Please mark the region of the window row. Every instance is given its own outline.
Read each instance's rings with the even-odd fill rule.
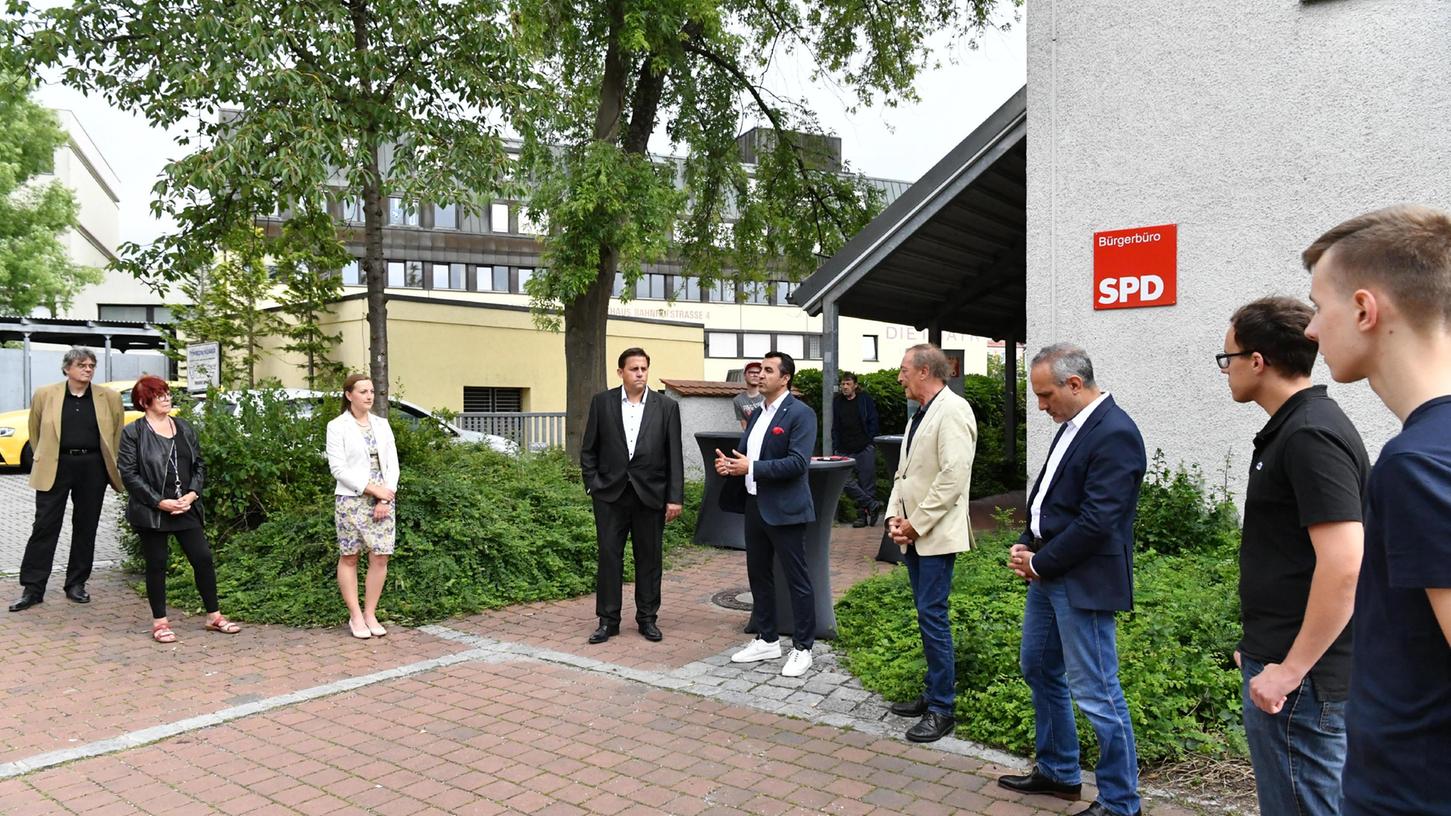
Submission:
[[[822,360],[822,336],[818,334],[727,331],[707,330],[706,335],[706,357],[713,358],[759,359],[772,350],[784,352],[794,359]]]
[[[531,268],[497,265],[493,266],[458,263],[436,263],[420,261],[390,261],[386,262],[386,285],[390,288],[412,288],[416,289],[514,293],[525,294],[527,285],[535,270]],[[354,259],[342,268],[342,281],[345,286],[364,286],[360,260]]]
[[[484,213],[468,213],[456,204],[437,203],[425,205],[417,201],[394,196],[387,198],[384,215],[386,225],[479,233],[541,235],[545,233],[544,225],[519,203],[493,202]],[[339,215],[344,222],[351,224],[363,224],[364,216],[361,198],[351,197],[341,200]]]
[[[633,298],[641,300],[664,300],[673,299],[677,301],[733,303],[788,306],[788,296],[795,291],[799,284],[787,281],[745,282],[717,281],[710,286],[702,288],[699,278],[683,275],[651,273],[642,275],[635,282]],[[626,285],[622,274],[616,273],[612,295],[617,298],[624,293]]]

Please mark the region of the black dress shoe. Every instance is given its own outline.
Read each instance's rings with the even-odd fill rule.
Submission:
[[[658,642],[663,639],[663,635],[654,621],[645,621],[639,623],[638,627],[641,634],[648,640],[654,642]]]
[[[19,599],[8,607],[10,612],[18,612],[39,604],[43,603],[43,596],[28,592],[24,592]]]
[[[607,641],[611,636],[618,635],[620,630],[618,624],[611,624],[601,621],[599,627],[591,633],[588,639],[588,643],[593,644],[598,644]]]
[[[854,528],[864,528],[870,525],[869,516],[866,511],[862,511],[858,518],[852,522],[851,526]]]
[[[70,601],[83,604],[89,603],[91,599],[83,584],[65,590],[65,595]]]
[[[917,724],[910,728],[906,733],[906,738],[910,741],[916,743],[934,742],[951,733],[955,726],[955,717],[928,711]]]
[[[910,701],[892,703],[888,710],[893,714],[902,717],[920,717],[927,713],[927,703],[924,697],[919,697]]]
[[[1095,801],[1086,808],[1071,815],[1074,816],[1117,816],[1100,803]],[[1133,816],[1141,816],[1142,810],[1134,812]]]
[[[1054,780],[1045,775],[1035,765],[1027,775],[1006,775],[998,778],[998,785],[1004,788],[1022,793],[1039,794],[1046,794],[1070,801],[1076,801],[1080,798],[1081,784],[1069,784]]]

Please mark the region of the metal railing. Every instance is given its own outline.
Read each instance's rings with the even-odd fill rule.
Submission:
[[[464,412],[457,415],[456,425],[467,430],[491,434],[511,439],[523,450],[536,451],[565,446],[565,412]]]

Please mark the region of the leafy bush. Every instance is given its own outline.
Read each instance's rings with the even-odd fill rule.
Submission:
[[[509,458],[480,445],[456,445],[434,427],[393,421],[400,459],[397,547],[380,607],[380,618],[411,625],[515,603],[569,597],[593,591],[597,551],[591,501],[582,488],[578,468],[559,451]],[[276,396],[267,395],[237,417],[203,407],[198,418],[200,441],[208,466],[208,531],[216,556],[219,593],[226,613],[243,620],[304,626],[336,624],[346,614],[334,580],[337,555],[331,478],[324,457],[326,416],[301,420]],[[690,542],[702,490],[700,484],[687,484],[686,512],[666,528],[666,551]],[[168,584],[169,600],[178,607],[200,608],[186,560],[174,552]],[[634,567],[627,556],[626,580],[631,580]]]
[[[1238,540],[1237,514],[1226,487],[1211,489],[1207,487],[1198,465],[1170,470],[1162,450],[1156,450],[1150,462],[1139,501],[1135,527],[1135,546],[1138,551],[1172,554],[1190,550],[1217,550]]]
[[[1209,513],[1217,526],[1176,525],[1154,514],[1146,525],[1162,549],[1140,552],[1135,560],[1136,610],[1119,616],[1118,641],[1121,679],[1132,717],[1141,762],[1152,763],[1192,754],[1245,754],[1240,718],[1239,677],[1230,658],[1239,634],[1237,587],[1237,539],[1231,518]],[[951,622],[956,650],[958,735],[1022,754],[1034,749],[1034,719],[1029,688],[1021,676],[1018,660],[1026,588],[1005,565],[1007,552],[1017,535],[1002,519],[1000,531],[980,537],[976,550],[958,556],[951,596]],[[896,570],[855,585],[837,604],[839,640],[847,667],[869,688],[897,701],[921,694],[925,665],[906,570]],[[1172,495],[1182,509],[1218,507],[1192,472],[1155,467],[1145,483],[1145,496],[1150,503]],[[1092,729],[1079,714],[1079,735],[1087,764],[1097,753]],[[1173,535],[1195,535],[1190,543],[1171,539]]]

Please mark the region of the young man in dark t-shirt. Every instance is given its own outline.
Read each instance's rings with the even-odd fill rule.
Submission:
[[[1404,426],[1383,448],[1368,481],[1364,506],[1365,552],[1355,600],[1351,686],[1346,719],[1348,748],[1342,783],[1342,812],[1351,816],[1402,816],[1451,813],[1451,215],[1422,206],[1400,205],[1356,217],[1328,231],[1303,252],[1303,261],[1312,274],[1311,298],[1318,309],[1307,330],[1339,383],[1365,380]]]
[[[1240,595],[1243,636],[1235,655],[1242,672],[1243,718],[1262,814],[1339,814],[1341,772],[1345,757],[1344,711],[1351,663],[1350,622],[1363,548],[1362,489],[1370,467],[1361,437],[1339,406],[1309,379],[1318,347],[1304,333],[1314,312],[1300,300],[1269,296],[1236,310],[1217,359],[1235,401],[1257,403],[1271,417],[1255,438],[1247,487],[1240,555]]]

